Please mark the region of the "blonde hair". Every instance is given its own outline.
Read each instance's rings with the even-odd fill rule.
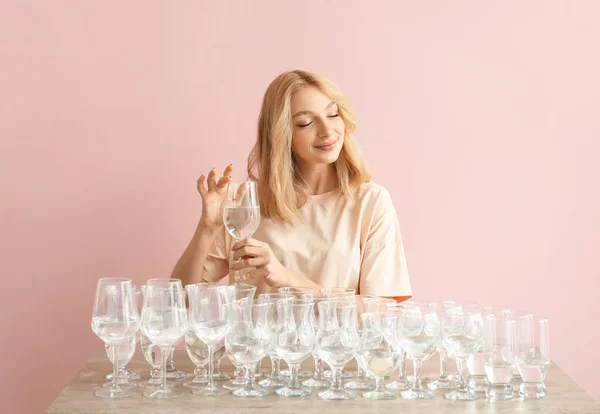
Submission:
[[[345,134],[342,148],[339,157],[334,163],[337,174],[339,189],[348,200],[353,200],[353,190],[365,182],[370,181],[370,175],[354,140],[353,135],[357,128],[356,119],[349,100],[334,83],[323,77],[303,70],[297,70],[282,73],[270,84],[265,93],[258,121],[257,141],[248,158],[248,172],[249,178],[258,182],[258,190],[262,217],[278,221],[282,220],[293,226],[294,219],[298,217],[298,210],[307,200],[309,190],[305,181],[300,175],[292,149],[292,128],[291,99],[293,94],[305,85],[315,86],[338,105],[339,114],[345,125]]]

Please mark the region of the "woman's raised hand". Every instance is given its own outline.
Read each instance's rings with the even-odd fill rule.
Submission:
[[[231,180],[233,169],[231,164],[225,168],[222,176],[217,181],[217,173],[215,168],[211,169],[207,177],[201,175],[197,182],[197,188],[202,198],[202,210],[201,223],[205,229],[214,229],[219,228],[223,225],[222,206],[227,194],[227,187]]]

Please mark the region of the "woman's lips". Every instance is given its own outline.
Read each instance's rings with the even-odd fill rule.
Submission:
[[[327,143],[323,145],[315,146],[315,148],[316,148],[323,151],[330,151],[334,149],[337,143],[338,139],[335,140],[329,143]]]

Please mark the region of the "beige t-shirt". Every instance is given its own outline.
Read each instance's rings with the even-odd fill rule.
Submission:
[[[323,287],[342,287],[353,288],[360,294],[392,297],[412,295],[397,215],[389,193],[385,188],[374,183],[364,183],[356,190],[354,203],[349,202],[337,191],[310,196],[308,202],[300,208],[300,222],[292,227],[285,223],[263,218],[253,238],[267,243],[282,265],[295,272],[301,273]],[[207,281],[218,281],[228,274],[233,255],[231,248],[234,240],[224,228],[219,233],[205,262],[203,279]],[[276,291],[259,278],[243,282],[257,285],[257,294]]]

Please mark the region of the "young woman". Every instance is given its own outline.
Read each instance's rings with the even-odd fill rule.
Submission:
[[[223,226],[222,207],[234,167],[228,165],[219,179],[215,169],[200,177],[197,184],[202,200],[202,214],[194,236],[173,270],[172,277],[181,279],[183,283],[214,282],[237,270],[244,282],[257,286],[257,293],[273,291],[282,286],[308,286],[313,288],[341,286],[355,289],[356,293],[405,299],[412,296],[398,221],[390,195],[386,189],[370,181],[370,176],[354,141],[356,121],[349,101],[332,82],[313,73],[298,70],[281,74],[267,88],[259,117],[257,141],[248,159],[248,173],[251,180],[257,181],[262,221],[253,237],[235,243]]]

